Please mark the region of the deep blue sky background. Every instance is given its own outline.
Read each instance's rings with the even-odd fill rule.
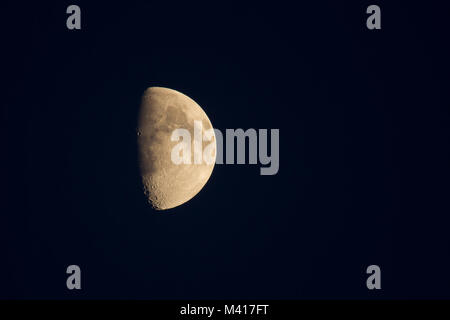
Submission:
[[[148,299],[181,298],[450,298],[449,197],[450,193],[448,26],[449,8],[442,3],[399,1],[395,3],[327,1],[294,4],[211,2],[207,5],[140,2],[54,1],[25,4],[13,2],[2,4],[2,49],[6,84],[2,88],[2,182],[4,191],[0,214],[0,298],[133,298]],[[259,165],[217,165],[206,187],[193,200],[167,213],[156,213],[146,203],[139,177],[135,131],[141,93],[149,86],[165,86],[186,93],[202,106],[216,128],[280,128],[280,170],[276,176],[259,176]],[[377,263],[382,269],[382,291],[375,292],[366,290],[366,266]],[[82,269],[82,291],[76,292],[66,290],[66,266],[77,263]],[[376,3],[382,7],[382,30],[370,31],[365,27],[367,5]],[[66,30],[67,5],[78,4],[82,11],[82,31]]]

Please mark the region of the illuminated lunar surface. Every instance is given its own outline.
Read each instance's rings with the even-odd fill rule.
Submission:
[[[216,153],[215,136],[209,141],[202,141],[202,147],[204,148],[214,142],[214,146],[211,153],[214,160],[210,165],[204,161],[200,164],[194,163],[194,120],[201,121],[202,125],[202,136],[207,129],[212,129],[212,124],[204,111],[194,100],[179,92],[171,89],[159,87],[150,87],[143,93],[138,122],[138,137],[139,161],[144,189],[150,204],[157,210],[169,209],[180,205],[192,199],[204,186],[210,177],[214,167]],[[181,141],[171,141],[172,132],[176,129],[188,129],[191,136],[191,164],[182,163],[177,165],[171,161],[172,148]]]

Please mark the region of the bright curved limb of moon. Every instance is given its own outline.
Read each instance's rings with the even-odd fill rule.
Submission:
[[[171,89],[159,87],[150,87],[143,94],[138,122],[138,137],[139,159],[144,191],[148,198],[150,204],[157,210],[169,209],[180,205],[190,200],[202,189],[210,177],[213,170],[216,156],[215,136],[209,141],[202,141],[203,149],[214,141],[214,148],[211,153],[214,161],[208,165],[202,158],[201,164],[194,163],[194,121],[202,121],[202,136],[208,129],[212,129],[212,124],[204,111],[194,100],[179,92]],[[172,162],[171,155],[173,147],[181,141],[171,141],[172,132],[176,129],[187,129],[191,135],[191,164],[176,164]]]

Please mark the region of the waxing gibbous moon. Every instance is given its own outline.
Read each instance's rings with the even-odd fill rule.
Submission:
[[[139,160],[144,191],[150,204],[157,210],[169,209],[180,205],[192,199],[204,186],[210,177],[214,167],[216,154],[215,136],[212,131],[212,124],[203,109],[193,100],[187,96],[175,90],[159,87],[150,87],[144,92],[141,103],[138,121],[138,138]],[[191,139],[191,160],[189,164],[183,163],[177,164],[172,161],[172,150],[181,141],[172,141],[172,135],[175,129],[187,129],[192,137],[194,137],[194,121],[201,121],[202,130],[201,137],[209,128],[212,135],[209,141],[201,141],[202,149],[214,142],[212,153],[213,161],[208,164],[207,162],[195,163],[194,158],[194,138]]]

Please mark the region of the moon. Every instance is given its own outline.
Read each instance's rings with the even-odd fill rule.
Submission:
[[[204,161],[196,164],[193,160],[194,156],[192,151],[190,164],[177,164],[172,161],[171,155],[174,147],[180,141],[171,141],[172,134],[175,129],[187,129],[192,137],[194,137],[194,121],[201,121],[202,127],[202,138],[205,131],[213,128],[208,116],[196,102],[187,96],[175,90],[161,87],[149,87],[143,94],[139,113],[137,134],[138,134],[139,163],[144,191],[149,203],[157,210],[164,210],[176,207],[188,201],[200,192],[210,177],[214,167],[216,155],[215,135],[208,141],[201,141],[202,148],[214,142],[214,148],[212,154],[214,161],[209,164]],[[191,138],[191,150],[194,150],[194,139]]]

